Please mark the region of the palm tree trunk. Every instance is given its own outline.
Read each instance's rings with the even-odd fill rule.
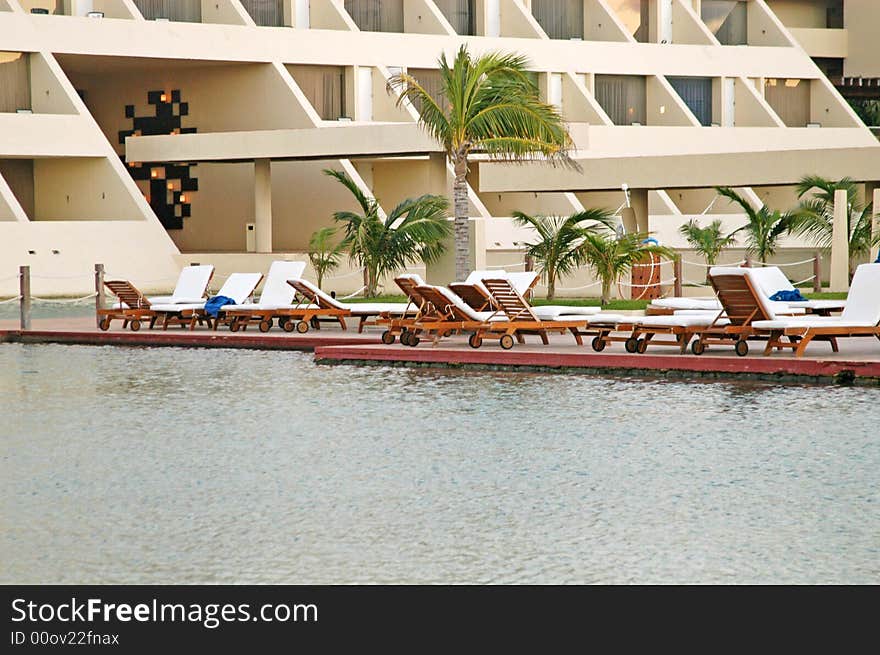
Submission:
[[[454,229],[455,279],[462,281],[466,279],[470,272],[469,255],[469,214],[466,177],[467,171],[467,160],[466,156],[458,159],[455,163],[454,168],[455,174],[453,192],[454,190]]]
[[[553,300],[555,296],[555,273],[552,269],[548,269],[547,273],[548,283],[548,289],[546,298],[549,300]]]
[[[612,284],[612,279],[609,277],[602,277],[602,288],[601,303],[602,307],[606,306],[610,301],[611,288]]]

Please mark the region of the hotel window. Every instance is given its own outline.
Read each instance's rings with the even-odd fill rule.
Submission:
[[[595,95],[596,99],[611,119],[615,125],[646,124],[646,80],[643,76],[595,75]]]
[[[0,51],[0,112],[15,112],[19,110],[31,110],[29,55],[17,52],[6,52]]]
[[[476,31],[475,24],[475,0],[435,0],[435,3],[458,35],[475,35]]]
[[[618,19],[622,22],[629,33],[634,37],[636,41],[646,43],[649,39],[649,0],[607,0],[608,4],[614,11]]]
[[[774,111],[785,124],[790,127],[806,127],[810,120],[810,108],[811,96],[809,80],[774,78],[768,78],[765,82],[765,99]]]
[[[408,69],[408,74],[415,78],[433,100],[437,103],[441,110],[445,108],[445,98],[442,90],[443,86],[440,71],[436,69]],[[414,104],[417,111],[421,112],[422,108],[422,103],[417,100]]]
[[[404,32],[403,9],[403,0],[345,0],[344,4],[345,8],[360,30],[365,31],[390,32]]]
[[[284,26],[284,21],[283,0],[241,0],[244,7],[253,19],[256,24],[262,26]]]
[[[722,45],[747,45],[747,3],[743,1],[725,0],[703,0],[701,4],[701,18]]]
[[[150,20],[161,18],[183,22],[201,22],[201,0],[133,0],[145,19]]]
[[[712,122],[712,79],[701,77],[667,77],[668,81],[703,126],[710,126]]]
[[[532,11],[537,21],[551,39],[569,39],[573,38],[582,39],[584,34],[584,5],[583,0],[532,0]]]
[[[295,80],[322,120],[336,120],[341,117],[345,117],[345,72],[343,67],[325,66],[298,65],[291,68]]]

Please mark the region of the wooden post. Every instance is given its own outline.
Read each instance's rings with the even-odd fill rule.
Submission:
[[[674,259],[674,297],[682,297],[682,279],[683,271],[682,258],[680,254],[677,254]]]
[[[813,268],[813,273],[814,277],[813,282],[813,289],[814,293],[819,293],[822,291],[821,276],[821,252],[817,250],[814,255]]]
[[[20,266],[20,330],[31,330],[31,302],[30,279],[30,266]]]
[[[100,325],[101,317],[99,313],[104,307],[104,294],[103,290],[104,282],[104,264],[95,264],[95,287],[96,295],[95,299],[96,317],[96,322]]]
[[[524,262],[524,269],[526,272],[530,272],[534,270],[534,259],[530,255],[526,255]]]
[[[751,255],[747,253],[745,257],[744,267],[749,268],[753,267],[752,266],[752,260]]]

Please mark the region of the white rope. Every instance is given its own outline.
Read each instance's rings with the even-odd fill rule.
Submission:
[[[700,266],[706,268],[710,268],[716,266],[737,266],[746,263],[746,260],[740,260],[740,261],[727,264],[708,264],[686,260],[682,259],[682,263],[691,265],[696,266]]]
[[[91,273],[92,274],[82,274],[63,276],[42,275],[32,274],[30,276],[31,278],[42,279],[72,279],[93,278],[95,274]]]
[[[626,201],[624,201],[612,215],[613,216],[619,216],[623,208],[627,205]]]
[[[362,275],[365,269],[363,268],[345,274],[334,276],[325,276],[324,279],[325,280],[341,279],[349,277],[356,275]]]
[[[676,281],[674,277],[673,278],[649,284],[629,284],[620,280],[617,284],[631,288],[648,288],[663,285],[667,285],[672,284]]]
[[[0,301],[0,305],[12,303],[21,300],[22,296],[17,296],[4,300]]]
[[[753,262],[752,266],[771,266],[784,267],[801,265],[817,261],[816,257],[810,259],[801,261],[781,264],[773,264],[758,262]]]
[[[78,302],[82,302],[86,300],[95,298],[97,294],[93,293],[86,296],[80,298],[72,299],[57,299],[41,298],[34,296],[31,297],[31,300],[40,302],[60,304],[73,304]]]
[[[350,294],[336,299],[341,300],[346,300],[354,297],[363,292],[367,287],[366,285],[365,285],[361,287],[361,288],[354,292]]]
[[[711,288],[711,285],[706,284],[702,283],[699,283],[687,280],[683,280],[683,284],[687,286],[694,286],[706,288]]]
[[[20,273],[14,275],[0,278],[0,281],[3,281],[15,279],[20,279],[21,275]]]
[[[524,262],[520,262],[518,263],[513,263],[502,265],[486,265],[485,269],[498,269],[517,268],[526,266]]]
[[[793,283],[793,286],[795,286],[806,283],[807,282],[812,281],[816,279],[816,278],[815,274],[803,280],[796,282]]]
[[[164,277],[166,278],[146,279],[135,278],[134,280],[139,284],[146,284],[158,282],[167,282],[172,281],[176,282],[179,278],[175,277],[176,278]],[[106,281],[108,279],[125,280],[129,280],[128,276],[120,275],[115,275],[105,271],[104,277]],[[213,279],[223,279],[227,276],[213,276]]]
[[[585,289],[593,287],[601,284],[601,280],[600,280],[593,283],[586,285],[578,287],[556,287],[556,291],[572,291]],[[548,286],[539,283],[535,287],[548,288]]]

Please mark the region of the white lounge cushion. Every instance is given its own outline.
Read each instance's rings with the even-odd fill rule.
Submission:
[[[614,325],[622,323],[631,323],[635,317],[626,315],[608,312],[601,312],[599,313],[588,317],[589,325]]]
[[[536,272],[518,272],[514,273],[503,270],[476,270],[469,274],[464,283],[477,286],[488,295],[490,295],[482,281],[485,279],[506,279],[522,295],[528,292],[538,275]]]
[[[664,309],[683,310],[721,310],[721,303],[715,298],[695,298],[674,297],[668,298],[655,299],[651,302],[651,306]]]
[[[802,329],[828,327],[832,328],[837,327],[874,327],[877,325],[869,321],[847,321],[840,317],[805,316],[788,319],[782,318],[771,320],[756,321],[752,323],[752,327],[761,330],[774,330],[791,328],[794,329]]]
[[[814,311],[821,310],[839,311],[844,309],[846,305],[846,300],[808,300],[806,301],[785,301],[792,308],[797,308],[810,309]]]
[[[554,305],[544,305],[540,306],[532,306],[532,310],[536,317],[542,320],[557,320],[561,315],[572,316],[592,316],[601,312],[601,308],[594,306],[576,306]]]
[[[382,313],[386,313],[398,315],[409,314],[416,314],[418,309],[410,303],[347,303],[347,307],[351,310],[352,315],[376,315]]]
[[[635,317],[633,323],[646,328],[655,327],[661,328],[674,327],[697,327],[713,325],[716,326],[723,326],[731,324],[729,319],[723,318],[715,319],[718,315],[717,311],[715,314],[695,315],[681,315],[677,314],[662,316],[653,316]]]
[[[202,301],[197,303],[160,303],[151,305],[150,309],[157,312],[178,312],[198,310],[204,308],[205,302]]]
[[[172,294],[172,300],[169,302],[178,303],[189,303],[198,302],[204,298],[206,290],[214,271],[214,265],[197,265],[183,268],[180,273],[177,284]]]
[[[237,306],[243,303],[252,293],[262,278],[262,273],[233,273],[227,279],[216,295],[232,298]],[[205,300],[198,303],[162,304],[150,306],[154,311],[163,312],[171,312],[192,311],[204,308]]]
[[[282,307],[291,306],[296,290],[288,284],[286,280],[300,278],[306,267],[305,262],[297,262],[276,260],[271,264],[260,297],[259,304],[265,308],[271,306]]]

